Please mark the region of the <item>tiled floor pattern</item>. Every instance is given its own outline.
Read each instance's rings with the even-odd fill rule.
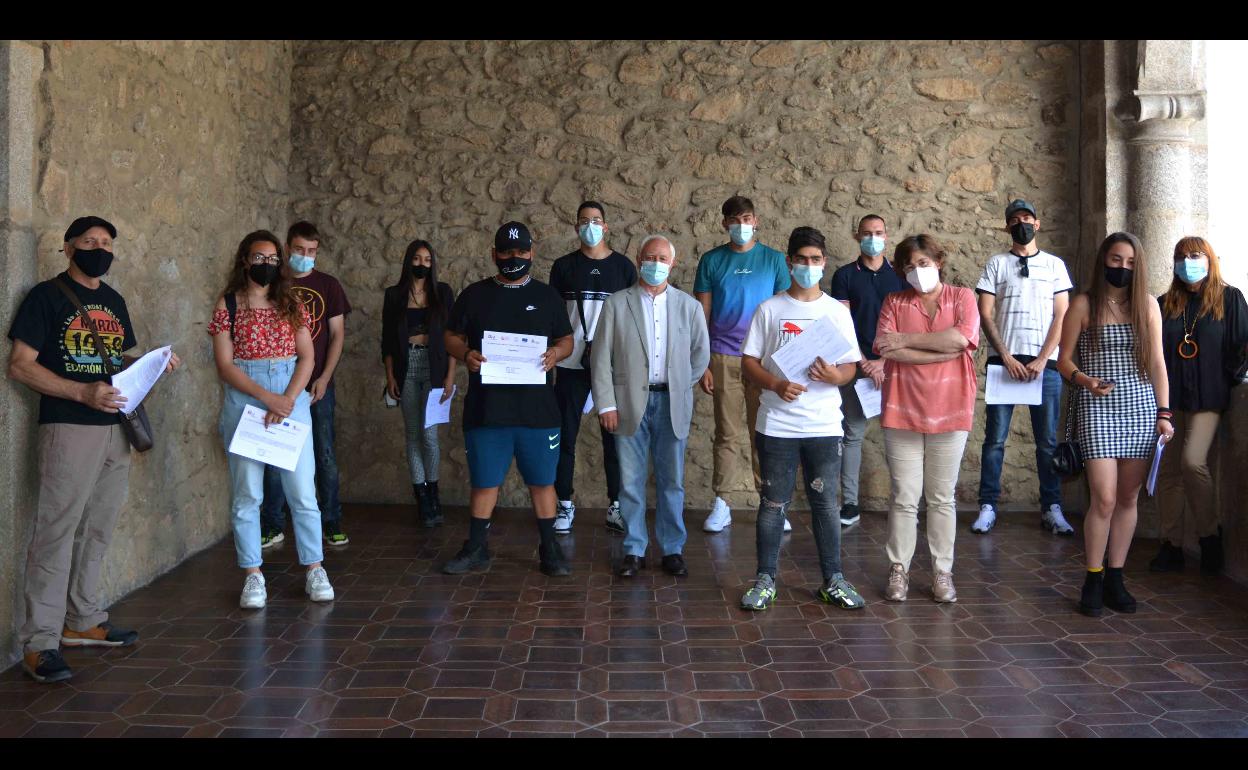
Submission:
[[[1128,565],[1128,584],[1140,601],[1138,614],[1084,618],[1072,609],[1081,581],[1081,538],[1055,538],[1039,529],[1036,515],[1008,514],[989,536],[973,536],[961,522],[955,568],[957,605],[931,603],[929,561],[921,538],[906,604],[883,602],[885,518],[871,513],[844,535],[845,572],[870,602],[864,610],[846,613],[815,600],[818,572],[807,514],[794,512],[795,533],[785,539],[777,606],[754,616],[735,607],[754,570],[754,527],[743,520],[716,536],[700,532],[702,514],[688,514],[690,578],[677,580],[653,567],[631,582],[611,576],[621,541],[601,528],[602,511],[581,510],[565,546],[574,557],[571,578],[547,578],[536,571],[536,530],[526,511],[501,511],[491,535],[496,562],[486,574],[445,577],[435,567],[456,552],[466,529],[463,510],[449,510],[451,525],[431,533],[412,525],[410,508],[349,506],[345,520],[352,544],[326,557],[339,598],[328,606],[308,603],[290,539],[266,563],[271,602],[265,611],[240,611],[236,598],[242,582],[229,538],[114,606],[114,621],[141,631],[141,643],[130,649],[67,651],[76,676],[67,685],[37,685],[14,667],[0,675],[0,737],[27,736],[766,736],[1248,736],[1248,591],[1224,579],[1148,574],[1145,565],[1156,543],[1140,540]]]

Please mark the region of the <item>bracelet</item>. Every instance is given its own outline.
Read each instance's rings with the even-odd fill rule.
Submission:
[[[1162,420],[1169,422],[1173,427],[1173,421],[1170,415],[1158,415],[1157,420],[1161,421]]]
[[[1082,373],[1078,369],[1074,369],[1069,377],[1068,382],[1072,387],[1077,385],[1075,381],[1077,376]]]

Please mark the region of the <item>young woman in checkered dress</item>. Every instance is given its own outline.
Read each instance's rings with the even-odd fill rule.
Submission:
[[[1136,611],[1136,602],[1124,586],[1122,570],[1136,527],[1138,494],[1146,477],[1158,435],[1167,440],[1174,434],[1168,402],[1169,388],[1161,342],[1162,319],[1159,306],[1147,290],[1147,262],[1138,237],[1128,233],[1113,233],[1100,245],[1089,291],[1074,298],[1063,322],[1058,371],[1073,386],[1069,397],[1076,398],[1077,438],[1085,460],[1091,498],[1084,525],[1087,574],[1078,609],[1088,616],[1100,616],[1103,605],[1128,614]]]

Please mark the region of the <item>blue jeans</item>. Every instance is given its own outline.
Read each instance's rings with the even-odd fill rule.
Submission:
[[[798,438],[773,437],[756,432],[755,439],[762,477],[762,483],[756,529],[758,572],[776,576],[786,510],[792,501],[799,461],[802,468],[806,495],[811,508],[812,524],[823,578],[826,582],[842,571],[840,553],[841,530],[838,501],[842,456],[842,437],[818,436]]]
[[[241,568],[259,567],[262,563],[260,541],[260,505],[263,494],[266,464],[227,452],[245,406],[250,405],[265,411],[264,404],[226,384],[219,428],[225,444],[232,488],[231,511],[236,553]],[[283,492],[291,507],[300,564],[308,565],[322,561],[321,520],[315,493],[313,452],[306,444],[293,471],[275,469]],[[235,360],[234,365],[266,391],[284,393],[295,370],[295,358],[287,360]],[[309,395],[301,391],[290,416],[291,420],[310,424]]]
[[[655,533],[663,555],[681,554],[687,537],[683,516],[685,494],[683,479],[687,439],[677,439],[671,424],[669,392],[652,390],[649,395],[646,409],[636,432],[632,436],[615,435],[620,467],[620,512],[628,527],[623,547],[627,555],[644,556],[648,543],[648,530],[646,522],[647,473],[649,460],[653,460],[657,500],[655,524]]]
[[[1061,503],[1060,477],[1052,470],[1052,458],[1056,447],[1062,379],[1056,370],[1046,369],[1043,374],[1042,404],[1028,407],[1036,444],[1035,454],[1040,487],[1041,507],[1047,510],[1048,506]],[[996,505],[1001,492],[1000,479],[1003,464],[1004,450],[1015,405],[988,405],[986,409],[985,439],[982,447],[979,504]]]
[[[327,529],[339,527],[342,512],[339,494],[339,472],[336,464],[334,426],[335,400],[335,385],[331,382],[322,399],[310,405],[312,432],[310,439],[314,454],[316,490],[319,498],[322,525]],[[266,532],[277,532],[284,530],[286,497],[283,493],[279,469],[267,465],[264,476],[264,496],[261,508],[262,529]],[[306,391],[304,397],[310,398]]]

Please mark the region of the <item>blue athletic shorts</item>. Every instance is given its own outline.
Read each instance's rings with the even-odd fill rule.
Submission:
[[[559,456],[560,428],[492,427],[480,427],[465,431],[465,445],[472,488],[491,488],[501,486],[511,465],[513,456],[525,484],[529,486],[548,486],[554,484]]]

